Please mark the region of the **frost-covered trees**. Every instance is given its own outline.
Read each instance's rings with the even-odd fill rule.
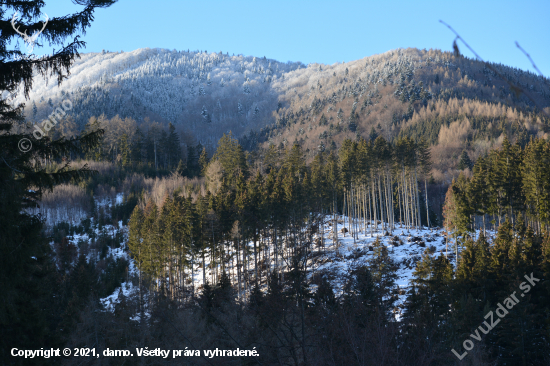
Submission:
[[[206,94],[206,92],[202,83],[201,85],[200,83],[199,88],[199,96],[205,96]]]
[[[249,57],[200,52],[176,52],[169,50],[142,49],[132,52],[83,54],[82,59],[76,62],[75,68],[82,71],[73,73],[63,85],[62,89],[54,91],[39,79],[35,89],[31,92],[29,106],[35,101],[37,108],[36,119],[46,118],[54,106],[64,98],[69,97],[74,107],[71,112],[79,128],[83,128],[90,116],[105,114],[108,119],[115,116],[130,117],[140,123],[147,117],[156,119],[165,124],[172,122],[177,125],[182,124],[195,133],[198,140],[218,139],[223,131],[231,130],[238,134],[242,132],[242,117],[255,103],[260,105],[260,110],[276,109],[277,100],[269,83],[264,83],[266,76],[278,76],[301,67],[301,63],[280,63],[274,60]],[[205,118],[201,113],[203,105],[209,112],[212,128],[201,125]],[[237,111],[233,108],[240,93],[242,108]],[[38,103],[45,98],[47,105]],[[33,111],[29,110],[26,114],[31,117]],[[218,99],[223,107],[218,107]]]
[[[240,101],[239,101],[237,105],[237,110],[239,115],[244,115],[246,112],[243,106]]]

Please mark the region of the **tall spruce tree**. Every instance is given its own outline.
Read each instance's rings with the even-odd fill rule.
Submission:
[[[550,214],[550,171],[548,168],[550,164],[550,142],[540,139],[531,141],[525,149],[524,156],[522,163],[522,188],[525,193],[527,214],[537,220],[537,231],[540,232],[544,224],[548,225]]]
[[[196,176],[200,174],[200,168],[198,162],[199,158],[197,154],[196,147],[189,145],[187,148],[187,160],[186,165],[187,169],[187,173],[190,178]]]
[[[224,177],[229,185],[235,184],[240,172],[246,179],[248,176],[248,167],[243,149],[236,139],[230,133],[222,136],[218,142],[218,147],[212,159],[220,162],[224,171]]]
[[[467,150],[463,150],[461,154],[459,159],[458,168],[459,170],[470,169],[473,167],[473,164],[469,157],[469,156],[466,151]]]
[[[205,147],[203,147],[199,159],[199,163],[201,171],[201,176],[205,176],[206,175],[206,171],[208,166],[209,160],[208,154]]]
[[[422,137],[417,146],[419,162],[421,167],[421,172],[423,176],[424,180],[425,193],[426,213],[427,226],[431,227],[430,218],[429,200],[428,195],[427,184],[428,176],[430,175],[432,166],[431,161],[431,155],[430,148],[427,141]]]
[[[51,309],[52,289],[48,273],[54,270],[47,241],[41,234],[42,224],[39,217],[25,213],[24,208],[35,206],[44,189],[51,189],[55,184],[81,178],[92,173],[87,167],[72,169],[67,162],[53,172],[44,165],[53,164],[72,154],[78,154],[97,143],[102,133],[101,129],[70,139],[52,140],[46,136],[41,139],[35,139],[31,131],[27,129],[23,119],[23,104],[13,106],[8,97],[0,97],[0,203],[0,221],[2,225],[0,240],[0,287],[3,293],[3,299],[0,303],[0,363],[5,364],[14,362],[9,350],[15,345],[22,349],[33,349],[49,340],[52,347],[59,340],[51,335],[52,319],[56,319],[56,309]],[[22,18],[15,20],[15,27],[28,33],[42,30],[41,10],[45,5],[43,1],[8,1],[0,5],[1,22],[0,49],[0,89],[13,94],[21,91],[26,98],[33,86],[33,76],[37,74],[45,77],[55,75],[59,84],[66,77],[75,58],[79,57],[78,50],[86,44],[77,37],[65,44],[67,39],[90,26],[95,9],[113,4],[114,0],[79,0],[74,2],[85,7],[82,11],[71,15],[50,19],[39,37],[62,47],[52,54],[40,57],[24,54],[20,49],[8,49],[19,35],[11,24],[12,16],[17,12]]]
[[[177,165],[181,158],[181,150],[180,141],[177,133],[173,124],[169,123],[168,129],[167,146],[166,145],[168,163],[167,164],[170,169],[171,169]]]

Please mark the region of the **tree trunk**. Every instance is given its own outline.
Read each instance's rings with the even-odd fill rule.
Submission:
[[[255,264],[254,262],[255,278],[255,285],[257,288],[258,284],[258,265],[257,246],[257,239],[256,230],[255,228],[254,237],[254,258]]]
[[[427,183],[426,179],[424,179],[425,183],[425,195],[426,207],[427,223],[429,229],[431,226],[429,216],[429,211],[428,198]]]

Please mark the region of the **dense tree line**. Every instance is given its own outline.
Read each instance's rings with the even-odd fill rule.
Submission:
[[[379,136],[374,142],[346,140],[338,155],[320,152],[308,167],[301,146],[295,145],[281,156],[273,146],[265,153],[261,168],[252,176],[244,151],[231,135],[224,135],[215,153],[205,170],[208,192],[194,201],[178,192],[166,198],[160,208],[152,200],[143,206],[137,206],[130,221],[130,249],[142,272],[157,280],[156,289],[163,288],[173,297],[184,288],[182,280],[193,273],[196,263],[202,263],[203,282],[206,282],[205,257],[212,267],[210,282],[216,283],[230,260],[239,284],[245,290],[262,281],[262,265],[265,273],[264,280],[273,270],[281,272],[295,254],[299,243],[308,242],[306,252],[314,249],[313,234],[320,233],[316,247],[321,248],[327,235],[324,228],[328,222],[335,229],[339,215],[344,214],[346,230],[355,240],[359,232],[392,232],[398,227],[405,229],[418,228],[429,223],[428,207],[418,180],[424,178],[424,192],[430,164],[426,143],[416,143],[409,139],[400,139],[393,146]],[[332,239],[337,242],[337,231],[332,229]]]
[[[155,175],[164,175],[176,170],[181,176],[193,177],[202,176],[209,157],[205,146],[200,143],[193,144],[193,137],[186,143],[182,143],[180,135],[173,124],[169,123],[166,129],[158,123],[148,121],[138,126],[135,120],[128,118],[123,119],[118,116],[108,119],[102,114],[99,118],[91,117],[84,129],[85,132],[103,129],[105,133],[101,143],[82,156],[87,159],[94,161],[104,161],[113,163],[129,171],[136,172],[151,172]]]
[[[472,153],[490,148],[504,134],[524,145],[532,135],[549,130],[548,120],[543,111],[533,108],[525,93],[515,94],[506,82],[520,86],[544,107],[550,95],[545,79],[527,72],[499,65],[491,65],[437,50],[400,49],[360,60],[331,66],[314,64],[304,67],[298,63],[285,64],[259,57],[230,57],[226,54],[164,50],[140,50],[135,56],[121,52],[89,55],[85,62],[84,72],[74,75],[74,84],[93,84],[76,90],[62,90],[42,100],[30,93],[39,115],[31,106],[25,112],[30,121],[46,117],[61,99],[70,99],[75,107],[70,113],[74,126],[82,129],[90,116],[104,113],[111,119],[118,115],[136,120],[140,125],[149,118],[158,121],[167,129],[170,122],[194,135],[204,145],[212,148],[223,132],[232,131],[242,139],[242,146],[250,152],[258,144],[290,147],[296,140],[302,145],[309,159],[313,159],[318,147],[336,150],[345,139],[365,136],[373,130],[392,142],[398,136],[419,140],[423,138],[431,145],[446,145],[446,139],[458,146],[443,146],[433,151],[436,181],[443,181],[446,170],[455,168],[457,154],[466,148]],[[458,139],[449,125],[469,120],[468,132]],[[50,93],[40,82],[37,89],[45,93]],[[90,76],[87,71],[97,67],[102,69]],[[505,80],[495,76],[492,70],[497,70]]]
[[[129,52],[118,51],[114,52],[90,53],[77,62],[76,68],[82,68],[82,72],[74,73],[71,78],[78,86],[64,86],[53,91],[39,80],[30,95],[31,101],[25,111],[28,119],[35,121],[47,118],[53,107],[65,99],[71,100],[73,105],[70,115],[78,127],[82,129],[91,116],[104,114],[110,119],[118,115],[124,119],[131,118],[141,123],[147,118],[155,119],[165,126],[170,122],[188,129],[205,144],[214,144],[221,136],[221,132],[231,130],[239,134],[251,128],[263,127],[271,118],[271,111],[277,107],[277,95],[273,93],[272,82],[291,71],[305,66],[299,62],[285,63],[263,57],[232,55],[224,52],[154,49],[145,48]]]
[[[543,365],[548,363],[550,358],[550,331],[548,325],[548,302],[550,295],[547,281],[549,273],[548,266],[550,259],[550,235],[535,233],[520,216],[514,225],[507,219],[500,225],[494,242],[481,233],[475,241],[470,237],[466,239],[456,267],[442,254],[438,257],[425,254],[417,265],[412,286],[407,296],[405,312],[402,325],[406,333],[404,346],[412,350],[426,364],[453,364],[470,346],[463,342],[470,339],[475,348],[462,362],[474,365]],[[442,355],[453,360],[434,361]],[[457,353],[457,357],[450,355],[451,346]]]
[[[351,219],[347,226],[354,230],[376,230],[374,218],[385,220],[378,229],[388,230],[399,221],[397,210],[415,226],[418,208],[412,203],[399,205],[399,197],[414,203],[417,199],[408,176],[414,177],[414,163],[403,162],[403,156],[411,157],[412,140],[399,140],[394,147],[380,138],[373,143],[346,141],[338,155],[321,153],[307,166],[300,147],[296,145],[279,158],[274,146],[266,153],[262,163],[266,173],[249,174],[244,156],[235,140],[227,136],[219,142],[224,155],[233,150],[233,157],[223,161],[220,189],[194,201],[177,194],[168,198],[160,209],[150,202],[144,209],[136,208],[130,222],[130,250],[143,274],[141,280],[160,297],[134,298],[126,311],[157,311],[156,316],[163,325],[169,316],[176,328],[188,324],[190,317],[199,315],[192,329],[218,335],[228,347],[256,347],[264,352],[260,362],[297,364],[426,365],[454,365],[458,360],[450,349],[465,353],[464,340],[475,341],[475,350],[468,349],[464,363],[474,365],[546,365],[550,355],[550,334],[547,318],[550,289],[546,283],[550,269],[550,236],[535,210],[530,216],[516,207],[528,207],[527,202],[542,202],[543,191],[534,189],[532,198],[514,196],[502,186],[495,199],[499,199],[502,218],[500,224],[495,213],[497,235],[493,241],[481,231],[477,238],[463,237],[463,247],[455,266],[445,254],[435,254],[428,248],[416,266],[412,282],[402,306],[396,306],[398,290],[394,282],[397,265],[379,240],[373,244],[373,255],[347,272],[341,292],[336,291],[328,273],[318,272],[312,275],[309,259],[324,248],[320,213],[347,213]],[[370,161],[365,179],[372,179],[377,207],[380,216],[367,216],[368,226],[360,228],[363,218],[355,213],[365,202],[353,190],[360,190],[361,172],[350,160],[361,156],[379,159]],[[534,139],[523,152],[542,160],[537,164],[530,160],[529,171],[537,172],[541,183],[547,141]],[[521,148],[504,142],[502,149],[488,154],[497,162],[510,163],[512,151],[521,152]],[[505,165],[503,184],[511,184],[513,177],[527,172],[518,159],[519,169]],[[469,207],[459,195],[459,183],[455,182],[449,191],[455,199],[458,215]],[[391,190],[398,201],[392,213],[384,190]],[[202,289],[196,289],[187,278],[203,275]],[[388,167],[375,151],[391,151]],[[489,324],[486,319],[489,312],[501,322]],[[400,322],[393,320],[399,307],[403,310]],[[206,278],[205,262],[211,264],[210,278]],[[496,173],[484,173],[483,177],[494,177]],[[358,152],[364,148],[374,155]],[[235,322],[241,326],[232,332]]]
[[[452,365],[455,361],[451,348],[464,352],[461,342],[481,333],[467,360],[470,364],[543,365],[547,363],[550,347],[547,320],[549,289],[545,283],[550,257],[546,216],[535,208],[544,207],[547,140],[534,140],[523,150],[504,141],[502,149],[492,151],[483,160],[495,163],[491,171],[478,172],[479,160],[470,181],[462,176],[449,191],[455,205],[453,213],[446,209],[446,219],[473,230],[461,217],[483,200],[471,191],[466,195],[459,190],[467,184],[473,187],[476,179],[501,179],[477,184],[483,188],[498,187],[494,195],[484,192],[489,202],[494,199],[493,228],[499,231],[493,243],[482,231],[476,240],[464,235],[456,267],[445,254],[435,255],[428,249],[417,264],[412,283],[403,306],[402,321],[394,322],[396,308],[395,263],[378,241],[373,247],[374,254],[365,265],[350,269],[342,293],[336,292],[327,274],[319,273],[311,277],[310,258],[323,249],[326,233],[321,229],[324,216],[333,225],[335,215],[344,214],[351,219],[345,224],[352,236],[360,230],[390,230],[397,225],[412,227],[420,224],[421,177],[429,166],[429,156],[420,144],[404,138],[391,145],[380,137],[373,141],[345,141],[338,154],[319,152],[309,166],[305,162],[304,153],[298,144],[282,154],[273,145],[265,152],[260,169],[251,174],[243,150],[231,136],[224,136],[218,145],[223,153],[214,156],[207,169],[207,178],[217,164],[218,189],[195,200],[176,194],[168,198],[160,208],[149,202],[143,209],[136,207],[130,221],[130,250],[142,272],[141,281],[162,298],[134,299],[133,311],[162,307],[163,314],[201,314],[209,331],[222,332],[228,345],[245,344],[250,347],[261,343],[265,362],[284,359],[291,364],[371,364]],[[488,312],[492,311],[525,281],[525,274],[541,281],[513,307],[508,301],[509,313],[499,325],[475,332]],[[238,341],[226,333],[234,320],[242,325]],[[189,279],[202,276],[203,284],[198,290]],[[173,303],[180,310],[167,311],[162,301]],[[513,185],[530,194],[516,196]],[[381,358],[372,361],[368,356],[377,351]],[[479,217],[475,229],[482,229],[482,221]],[[520,178],[532,174],[533,180]]]
[[[549,228],[550,210],[550,171],[548,167],[550,160],[550,145],[547,139],[532,139],[523,149],[519,143],[512,145],[506,138],[500,149],[490,151],[487,155],[479,158],[475,163],[472,169],[472,176],[468,179],[463,173],[453,183],[447,196],[446,205],[446,226],[457,235],[462,235],[470,233],[478,229],[485,231],[489,228],[496,229],[507,217],[513,225],[520,217],[525,222],[537,233],[547,232]]]
[[[379,240],[374,242],[372,255],[353,266],[340,278],[341,290],[337,290],[329,273],[317,272],[309,277],[305,265],[306,250],[297,250],[284,274],[275,271],[264,280],[263,286],[252,285],[246,295],[239,298],[238,281],[227,272],[221,272],[217,282],[205,285],[201,291],[181,293],[174,300],[159,291],[156,296],[148,295],[147,321],[126,321],[140,312],[140,297],[120,295],[114,313],[93,311],[98,307],[92,303],[81,313],[81,319],[70,336],[70,347],[81,347],[93,339],[104,347],[137,347],[144,345],[166,349],[254,349],[258,350],[259,358],[193,358],[195,364],[236,364],[347,365],[547,365],[550,357],[549,331],[547,317],[550,292],[546,280],[550,272],[550,236],[536,234],[522,222],[504,221],[494,242],[482,235],[477,240],[467,239],[457,268],[443,255],[431,255],[428,250],[417,264],[412,283],[406,296],[400,321],[395,321],[397,293],[395,270],[398,265]],[[465,340],[471,340],[475,346],[461,361],[451,352],[452,348],[461,356],[466,350],[463,346]],[[138,358],[127,358],[126,363],[138,364],[143,361]],[[176,364],[182,360],[165,360]],[[534,283],[526,281],[526,274]],[[65,361],[71,365],[75,359]]]

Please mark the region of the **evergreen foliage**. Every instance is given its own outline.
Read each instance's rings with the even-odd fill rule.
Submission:
[[[459,170],[470,169],[473,167],[473,164],[465,150],[464,149],[459,159],[458,168]]]
[[[547,140],[539,139],[532,139],[523,150],[519,144],[511,145],[506,138],[501,149],[491,151],[487,156],[478,160],[473,167],[473,175],[470,179],[462,175],[454,181],[447,195],[447,201],[444,213],[446,220],[446,226],[449,230],[462,234],[480,228],[484,230],[488,227],[496,228],[506,217],[513,223],[517,220],[526,220],[527,224],[538,234],[547,231],[550,227],[548,212],[550,192],[549,188],[550,176],[546,167],[550,158],[548,154],[550,147]]]
[[[91,280],[80,269],[87,266],[80,259],[74,272],[74,295],[69,304],[65,301],[70,295],[64,296],[59,293],[59,283],[71,270],[70,249],[66,241],[60,243],[61,253],[65,253],[60,263],[61,273],[57,270],[49,244],[42,234],[42,223],[40,217],[27,213],[26,208],[35,207],[44,190],[50,190],[57,184],[86,177],[94,173],[85,166],[80,169],[71,169],[69,162],[61,164],[58,169],[52,170],[52,166],[79,154],[96,145],[101,137],[103,130],[90,131],[73,138],[52,139],[48,137],[36,140],[23,121],[23,105],[12,105],[8,97],[0,99],[0,202],[0,220],[2,227],[0,238],[0,283],[3,299],[0,305],[0,364],[21,363],[13,360],[10,351],[14,346],[23,349],[36,349],[38,345],[58,346],[62,344],[63,334],[50,335],[61,324],[70,323],[90,293],[90,286],[81,282]],[[18,35],[11,25],[7,14],[17,12],[22,14],[22,21],[17,21],[17,26],[28,31],[42,29],[42,22],[36,22],[44,5],[42,1],[17,2],[13,1],[4,2],[1,6],[2,19],[0,88],[11,93],[20,93],[27,98],[33,86],[33,70],[42,76],[55,75],[59,84],[64,79],[84,43],[76,37],[66,45],[66,40],[80,31],[84,31],[90,26],[95,9],[111,5],[115,1],[107,0],[78,1],[85,8],[80,12],[50,20],[40,37],[62,47],[51,55],[37,58],[23,54],[19,49],[8,49]],[[22,151],[21,140],[31,144],[30,150]],[[55,293],[59,298],[52,301]]]

